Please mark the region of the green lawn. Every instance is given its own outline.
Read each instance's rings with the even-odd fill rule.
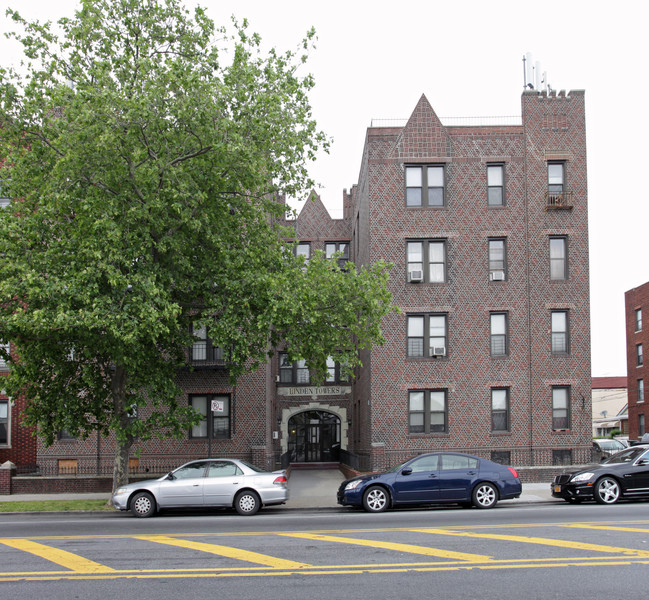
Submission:
[[[17,512],[58,511],[78,511],[101,510],[115,510],[104,500],[97,500],[89,499],[87,500],[58,500],[36,501],[6,501],[0,502],[0,513]]]

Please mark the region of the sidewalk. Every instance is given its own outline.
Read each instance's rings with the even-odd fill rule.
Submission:
[[[318,509],[339,507],[336,497],[338,488],[344,477],[340,471],[333,469],[315,470],[301,469],[291,471],[289,482],[290,497],[288,502],[280,507],[284,509]],[[110,499],[110,493],[63,493],[59,494],[1,495],[0,502],[93,499]],[[521,498],[509,501],[504,501],[504,505],[512,503],[533,503],[551,501],[558,501],[551,497],[549,481],[548,483],[524,483]]]

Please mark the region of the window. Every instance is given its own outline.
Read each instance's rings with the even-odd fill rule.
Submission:
[[[241,476],[243,473],[241,469],[236,465],[228,461],[215,461],[209,463],[206,476],[210,478],[219,477],[226,477]]]
[[[638,433],[639,437],[641,437],[646,433],[645,428],[645,415],[641,413],[641,414],[638,415]]]
[[[5,446],[9,445],[10,421],[9,400],[4,399],[0,401],[0,446]]]
[[[4,371],[9,369],[7,360],[10,353],[10,343],[0,343],[0,370]],[[6,353],[7,358],[2,354]]]
[[[447,394],[446,390],[418,390],[409,392],[409,433],[442,433],[447,431]]]
[[[407,317],[407,356],[416,358],[425,356],[438,357],[447,356],[447,315],[411,315]]]
[[[213,345],[211,340],[208,335],[207,326],[192,325],[192,333],[195,340],[192,345],[191,350],[191,360],[194,362],[220,362],[224,360],[223,349]]]
[[[445,202],[445,195],[444,191],[445,185],[444,166],[438,165],[433,166],[410,166],[405,168],[406,190],[406,206],[411,207],[434,206],[444,206]]]
[[[567,238],[564,236],[558,236],[556,237],[550,237],[549,243],[550,259],[550,280],[564,280],[568,278],[567,247]]]
[[[552,430],[565,430],[570,428],[569,410],[570,406],[570,401],[569,394],[570,388],[567,386],[556,386],[552,388]]]
[[[506,240],[503,238],[493,238],[488,240],[488,256],[489,278],[490,281],[505,281],[507,277],[506,262]]]
[[[642,309],[640,308],[635,310],[635,331],[637,332],[642,331]]]
[[[11,200],[8,196],[5,190],[6,186],[6,178],[4,184],[2,179],[0,179],[0,209],[4,208],[10,204]]]
[[[567,311],[551,311],[551,352],[554,354],[565,354],[569,353],[568,317]]]
[[[504,165],[487,165],[487,197],[489,206],[501,206],[505,204],[504,187]]]
[[[326,383],[338,383],[347,382],[348,380],[342,373],[342,365],[334,361],[333,357],[327,357],[327,368]]]
[[[491,451],[491,461],[503,465],[511,465],[511,451]]]
[[[508,352],[507,319],[507,313],[490,313],[490,350],[492,356],[505,356]]]
[[[469,456],[465,456],[453,454],[442,454],[440,457],[440,470],[454,470],[479,469],[479,459]]]
[[[572,450],[568,449],[562,449],[558,450],[552,450],[552,464],[556,466],[563,465],[572,465]]]
[[[203,417],[199,424],[192,426],[190,433],[190,438],[197,439],[203,438],[222,439],[226,439],[230,438],[230,397],[227,395],[195,395],[189,397],[189,402],[191,407]]]
[[[565,186],[565,162],[550,162],[548,165],[548,193],[551,195],[560,195],[564,192]]]
[[[491,388],[491,431],[509,431],[510,427],[509,408],[509,388]]]
[[[310,384],[310,374],[304,359],[293,362],[289,361],[288,353],[280,352],[279,355],[279,371],[280,383],[289,384]]]
[[[637,344],[636,347],[636,365],[638,366],[642,366],[643,364],[643,349],[642,344]]]
[[[637,382],[637,403],[641,403],[644,402],[644,380],[642,379],[638,379]]]
[[[306,262],[310,259],[310,243],[298,243],[295,248],[295,252],[296,256],[303,256]]]
[[[442,283],[446,282],[446,240],[407,241],[407,281],[413,283],[419,282],[438,283]]]
[[[325,254],[327,259],[332,259],[333,255],[339,252],[338,261],[338,266],[341,268],[345,268],[346,263],[349,261],[349,243],[345,242],[329,242],[325,244]]]

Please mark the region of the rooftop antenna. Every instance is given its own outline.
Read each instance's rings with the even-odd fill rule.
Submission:
[[[542,91],[545,89],[549,94],[551,92],[551,88],[548,83],[547,72],[542,71],[540,61],[534,61],[532,53],[527,52],[523,57],[524,83],[524,88],[533,90]]]

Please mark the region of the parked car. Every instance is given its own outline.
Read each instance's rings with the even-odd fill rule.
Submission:
[[[603,462],[586,467],[565,471],[554,478],[551,491],[553,497],[561,498],[571,503],[578,503],[584,500],[594,500],[601,504],[612,504],[624,498],[649,497],[649,444],[630,446],[603,461]]]
[[[365,474],[344,481],[339,488],[337,498],[339,504],[365,508],[369,512],[381,512],[391,507],[441,503],[455,503],[465,506],[475,506],[482,509],[492,508],[500,500],[512,499],[520,496],[522,489],[521,482],[515,469],[485,459],[462,453],[441,452],[420,455],[383,473]]]
[[[598,461],[613,455],[626,447],[624,443],[615,439],[605,438],[599,438],[597,439],[593,439],[593,459]]]
[[[202,459],[187,463],[158,479],[131,483],[117,489],[112,496],[112,503],[115,508],[122,511],[130,510],[135,517],[151,517],[159,511],[170,508],[212,507],[233,507],[240,515],[253,515],[263,506],[282,504],[288,500],[288,482],[285,471],[266,472],[242,460],[230,459]]]

